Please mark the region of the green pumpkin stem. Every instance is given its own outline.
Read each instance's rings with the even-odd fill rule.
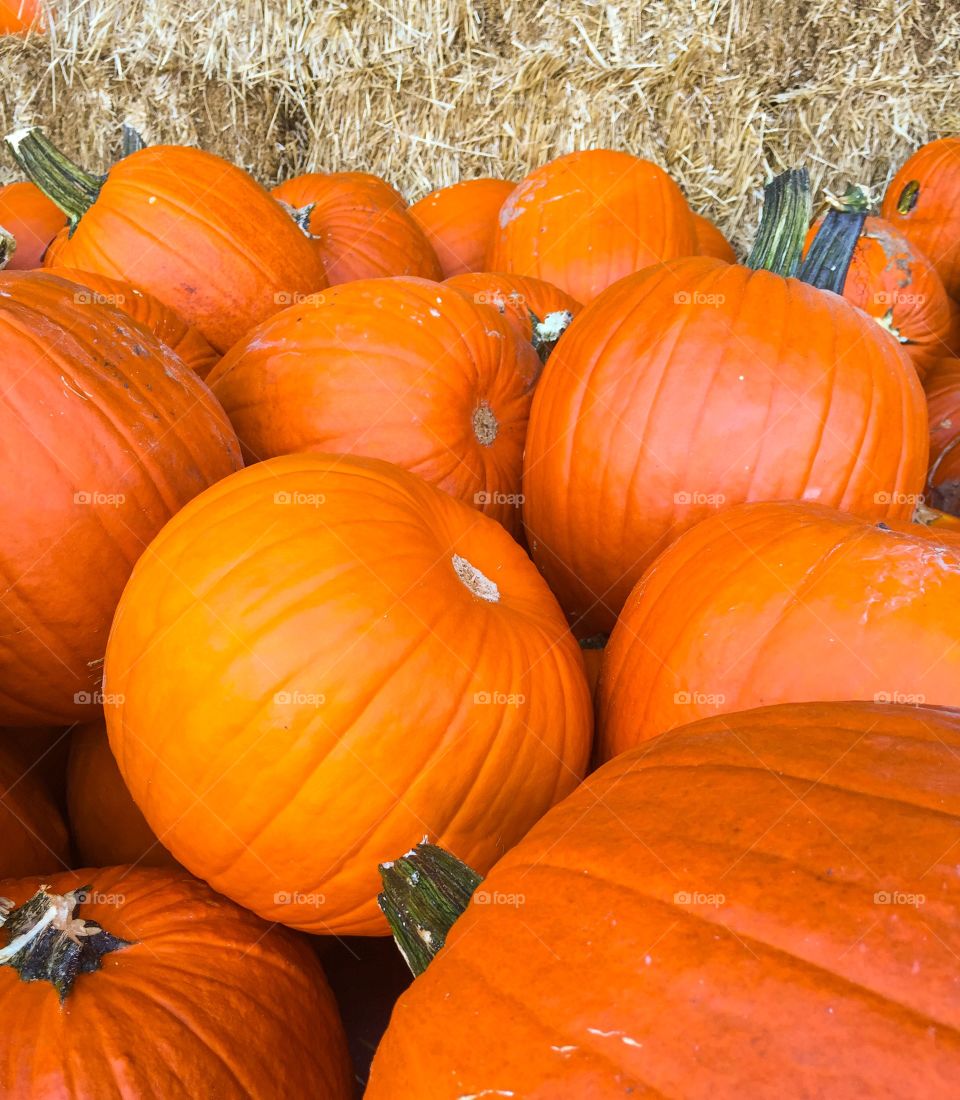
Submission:
[[[378,897],[378,903],[387,919],[396,942],[414,976],[421,974],[442,946],[451,927],[466,908],[482,877],[450,853],[425,841],[394,862],[381,864],[379,868],[384,890]]]
[[[139,131],[134,127],[127,123],[123,123],[121,129],[121,153],[120,160],[134,153],[146,148],[146,143]]]
[[[746,261],[746,266],[756,270],[762,269],[785,276],[793,276],[799,265],[804,241],[811,218],[812,210],[809,175],[805,168],[787,170],[774,178],[764,189],[764,201],[760,225],[755,243]]]
[[[40,129],[34,127],[17,131],[8,135],[5,140],[15,160],[30,180],[53,202],[64,212],[72,229],[98,197],[105,177],[95,176],[76,164],[58,150]]]
[[[866,216],[865,212],[846,212],[831,208],[827,213],[797,273],[798,278],[812,286],[842,294],[846,278],[857,243],[861,236]]]

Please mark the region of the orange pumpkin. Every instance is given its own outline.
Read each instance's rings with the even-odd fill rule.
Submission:
[[[960,1075],[960,1003],[956,995],[956,959],[960,951],[960,887],[955,849],[960,822],[960,715],[956,711],[850,703],[767,707],[683,727],[605,765],[543,819],[490,873],[426,970],[400,998],[374,1060],[366,1100],[497,1098],[725,1098],[950,1096]]]
[[[7,945],[0,948],[0,1012],[5,1020],[0,1039],[0,1095],[55,1100],[65,1097],[255,1097],[266,1100],[297,1096],[348,1100],[354,1095],[346,1044],[334,1000],[313,950],[283,929],[269,926],[181,871],[121,867],[4,881]],[[16,940],[24,943],[19,953],[9,951]],[[37,1046],[40,1033],[49,1047]]]
[[[960,702],[960,628],[952,601],[960,598],[960,537],[945,529],[908,522],[876,523],[809,503],[757,503],[722,512],[687,532],[653,565],[630,595],[607,646],[599,689],[600,750],[606,759],[666,730],[700,718],[772,703],[854,699],[950,705]]]
[[[0,408],[0,457],[6,470],[17,471],[0,485],[0,507],[9,527],[0,558],[7,586],[0,609],[0,723],[11,725],[44,725],[97,717],[101,665],[112,615],[131,568],[151,538],[182,504],[240,464],[239,447],[225,414],[204,385],[157,339],[110,306],[91,307],[77,302],[77,285],[40,272],[0,273],[0,385],[6,397]]]
[[[21,34],[29,30],[43,33],[46,29],[44,14],[39,0],[0,0],[0,34]]]
[[[432,192],[410,206],[409,213],[417,221],[437,255],[444,279],[469,272],[481,272],[496,228],[499,209],[516,185],[511,181],[489,178],[479,178],[461,182]]]
[[[692,212],[695,235],[695,254],[705,256],[710,256],[732,264],[738,261],[733,248],[727,239],[716,225],[704,216]]]
[[[930,430],[930,466],[928,481],[932,502],[952,513],[960,513],[960,358],[947,358],[938,361],[925,380]]]
[[[0,732],[0,878],[37,873],[59,872],[69,864],[68,841],[66,826],[50,792],[42,777],[42,772],[16,744],[8,741],[6,729]]]
[[[70,749],[67,772],[67,801],[71,835],[80,862],[90,866],[114,866],[124,864],[140,866],[172,866],[176,863],[147,825],[124,783],[110,748],[103,721],[77,726],[70,735]]]
[[[308,236],[322,261],[329,285],[370,278],[405,275],[441,279],[441,267],[432,246],[419,225],[409,213],[405,202],[397,191],[377,176],[359,172],[328,173],[309,173],[286,181],[273,189],[272,195],[290,210]]]
[[[46,249],[55,236],[66,224],[66,215],[31,182],[16,182],[0,187],[0,225],[16,240],[16,247],[7,265],[7,270],[26,270],[40,267]]]
[[[70,742],[70,732],[59,726],[28,726],[16,727],[8,726],[0,729],[0,744],[19,755],[24,764],[23,773],[28,772],[42,783],[58,807],[66,807],[66,773]]]
[[[693,216],[676,183],[658,166],[620,151],[590,150],[564,155],[533,171],[519,183],[500,209],[498,227],[485,266],[490,270],[537,277],[555,285],[580,302],[588,303],[619,278],[661,261],[693,254],[697,248]]]
[[[395,462],[502,522],[513,531],[519,530],[521,464],[531,393],[541,365],[530,344],[515,337],[506,320],[468,302],[456,291],[426,280],[399,278],[360,281],[334,288],[271,319],[234,347],[209,376],[209,383],[237,430],[247,462],[304,450],[365,454]]]
[[[376,906],[377,863],[430,833],[484,870],[578,782],[589,756],[592,708],[579,651],[551,594],[527,556],[502,527],[408,472],[381,461],[340,455],[297,454],[258,463],[221,482],[173,517],[137,565],[113,622],[105,669],[108,735],[122,775],[148,822],[181,864],[260,915],[307,931],[382,935],[386,925]]]

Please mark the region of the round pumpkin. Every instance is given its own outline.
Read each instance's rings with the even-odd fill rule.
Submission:
[[[727,239],[716,225],[706,217],[692,212],[695,236],[695,255],[710,256],[732,264],[738,261],[733,248]]]
[[[785,502],[750,504],[716,515],[683,535],[648,571],[630,595],[607,645],[599,691],[600,751],[605,759],[627,750],[643,739],[698,718],[774,703],[853,699],[960,705],[960,623],[953,611],[960,594],[960,537],[946,529],[905,522],[875,523],[814,504]]]
[[[41,190],[29,181],[11,183],[0,188],[0,225],[16,240],[16,247],[6,266],[6,270],[29,270],[41,266],[44,254],[54,237],[66,224],[66,216]]]
[[[485,265],[488,270],[533,276],[552,283],[578,301],[588,303],[619,278],[661,261],[694,254],[697,245],[693,216],[677,184],[658,165],[615,150],[587,150],[564,155],[531,172],[513,191],[500,208],[497,230]]]
[[[960,515],[960,358],[946,358],[937,362],[925,379],[924,386],[927,398],[930,433],[930,467],[927,484],[935,504]]]
[[[272,195],[289,209],[307,234],[323,264],[329,285],[370,278],[405,275],[434,279],[442,278],[440,265],[432,246],[399,193],[378,176],[360,172],[309,173],[284,182],[273,189]]]
[[[524,522],[531,553],[581,636],[610,630],[631,588],[654,558],[685,530],[717,510],[745,500],[812,499],[873,518],[908,518],[923,489],[927,454],[926,409],[917,374],[899,347],[868,317],[837,296],[775,274],[703,257],[663,264],[621,280],[576,317],[549,358],[534,397],[524,456]]]
[[[397,463],[518,531],[522,456],[533,386],[541,365],[530,344],[514,335],[509,323],[451,289],[427,280],[400,278],[361,280],[331,289],[272,318],[235,346],[209,376],[208,382],[233,423],[248,462],[293,452],[310,450],[368,455]]]
[[[113,866],[125,864],[140,866],[174,866],[175,861],[150,830],[123,781],[110,748],[104,723],[99,721],[75,727],[71,732],[66,794],[71,836],[79,859],[84,866]]]
[[[852,703],[769,707],[685,726],[607,764],[543,819],[490,873],[426,970],[399,999],[374,1061],[366,1100],[391,1100],[399,1096],[460,1100],[466,1097],[717,1098],[946,1096],[952,1094],[960,1069],[960,1003],[956,995],[956,958],[960,950],[960,877],[954,853],[960,821],[960,715],[956,711]]]
[[[526,342],[536,341],[542,332],[549,331],[553,320],[557,314],[575,316],[582,308],[581,304],[560,289],[539,279],[502,273],[473,272],[454,276],[446,280],[446,285],[451,286],[476,304],[492,307],[507,318],[520,338]],[[564,330],[569,321],[565,315],[560,322],[560,332]],[[535,332],[534,317],[539,324]]]
[[[59,872],[69,865],[69,851],[67,831],[61,814],[43,778],[43,772],[17,742],[10,739],[7,730],[0,730],[0,878],[39,873]]]
[[[409,212],[419,225],[436,253],[444,279],[465,273],[482,271],[496,227],[499,209],[515,187],[514,182],[491,178],[479,178],[461,182],[432,192],[410,206]]]
[[[0,1008],[5,1022],[0,1037],[0,1094],[45,1100],[67,1097],[133,1097],[156,1100],[178,1097],[255,1097],[266,1100],[297,1096],[348,1100],[354,1095],[345,1038],[332,995],[314,951],[284,929],[269,926],[181,871],[120,867],[4,881],[0,888],[14,907],[3,928],[9,939],[25,937],[24,947],[11,958],[0,945]],[[54,919],[37,933],[38,921]]]
[[[160,342],[111,307],[92,308],[77,301],[77,285],[42,273],[0,273],[0,386],[6,396],[0,409],[0,465],[7,473],[0,487],[0,508],[8,526],[0,558],[6,588],[0,610],[0,723],[11,725],[43,725],[93,719],[99,714],[101,667],[112,614],[133,564],[156,532],[189,498],[240,465],[239,447],[225,414],[204,385]]]
[[[880,215],[898,229],[933,263],[949,295],[960,298],[960,172],[960,138],[953,137],[940,139],[924,145],[907,160],[893,178],[883,198]]]
[[[299,453],[256,464],[217,484],[174,517],[139,561],[116,614],[106,657],[105,684],[109,740],[125,781],[151,827],[183,866],[266,918],[318,933],[380,935],[386,927],[376,905],[378,863],[430,833],[484,870],[582,777],[590,747],[592,708],[580,654],[553,597],[527,556],[502,527],[416,476],[377,459]]]

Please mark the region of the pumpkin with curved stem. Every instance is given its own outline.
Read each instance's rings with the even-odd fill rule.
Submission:
[[[345,1039],[333,997],[313,950],[281,928],[269,926],[181,871],[119,867],[5,881],[5,921],[0,937],[0,1009],[5,1023],[0,1036],[0,1094],[36,1098],[131,1096],[152,1100],[178,1096],[247,1096],[275,1100],[294,1095],[346,1100],[354,1095]],[[46,1058],[37,1049],[38,1033],[50,1044]]]
[[[607,645],[599,692],[600,752],[606,759],[670,728],[710,715],[733,712],[768,703],[853,699],[960,705],[960,627],[952,610],[960,597],[960,537],[946,529],[905,522],[877,523],[810,503],[757,503],[722,512],[687,532],[651,567],[630,595]]]
[[[0,225],[16,240],[16,248],[7,265],[7,270],[28,270],[40,267],[45,252],[57,233],[66,226],[66,215],[32,183],[24,181],[11,183],[0,188]]]
[[[0,742],[0,878],[36,873],[57,872],[69,866],[69,846],[66,826],[49,790],[44,783],[42,769],[15,743],[8,743],[5,735]],[[0,729],[0,736],[8,732]]]
[[[524,522],[530,551],[580,636],[610,630],[626,597],[647,566],[681,533],[715,511],[746,500],[812,499],[873,518],[908,518],[923,489],[927,446],[926,410],[919,381],[904,353],[871,319],[841,299],[774,272],[701,257],[674,261],[622,279],[575,318],[547,363],[534,396],[524,458]],[[773,199],[787,201],[785,233],[773,205],[750,263],[759,268],[782,247],[784,264],[796,265],[809,218],[801,199],[802,176],[776,181]]]
[[[960,823],[960,715],[956,711],[853,703],[775,706],[691,724],[608,763],[550,812],[496,865],[447,935],[445,947],[399,999],[373,1064],[366,1100],[403,1096],[458,1100],[468,1097],[580,1097],[619,1100],[625,1096],[776,1098],[788,1094],[814,1097],[950,1096],[960,1070],[960,1005],[955,994],[955,961],[960,948],[960,886],[953,852]]]
[[[183,866],[266,918],[318,933],[381,935],[386,928],[376,906],[377,863],[430,833],[485,871],[547,808],[578,784],[590,749],[592,709],[581,658],[555,600],[525,553],[501,526],[415,476],[383,461],[341,455],[297,454],[258,463],[221,482],[182,510],[153,542],[127,585],[112,627],[105,668],[107,732],[122,775],[149,824]]]
[[[444,279],[469,272],[482,271],[497,224],[499,210],[516,185],[511,181],[489,178],[479,178],[461,182],[432,192],[410,206],[409,213],[417,221],[436,253]]]
[[[235,427],[248,461],[308,450],[370,455],[397,463],[518,531],[522,456],[532,388],[541,366],[530,344],[515,336],[507,321],[443,285],[424,280],[400,278],[358,281],[329,289],[310,302],[294,306],[253,331],[227,354],[207,379]]]
[[[0,408],[0,453],[6,469],[18,471],[0,485],[0,507],[9,527],[0,558],[7,586],[0,609],[0,723],[12,725],[43,725],[95,718],[99,710],[101,665],[113,612],[134,563],[156,532],[187,500],[240,465],[239,447],[225,414],[204,385],[166,347],[116,309],[78,304],[77,285],[40,272],[0,273],[0,385],[6,397]]]
[[[659,166],[621,151],[587,150],[564,155],[535,170],[522,180],[503,204],[498,215],[499,224],[485,264],[486,269],[540,278],[553,284],[585,304],[620,278],[657,262],[694,254],[696,238],[692,214],[677,184]]]
[[[737,263],[736,254],[732,246],[717,226],[707,218],[696,213],[692,213],[695,235],[695,244],[694,253],[698,255],[709,256],[731,263]]]
[[[10,135],[6,142],[23,169],[68,215],[72,231],[58,238],[45,256],[45,263],[84,270],[124,280],[149,292],[199,330],[218,352],[223,352],[253,326],[280,309],[297,294],[313,292],[327,285],[322,265],[314,247],[267,192],[244,171],[221,158],[195,148],[152,145],[114,163],[104,180],[89,174],[63,156],[35,128]]]
[[[441,278],[441,267],[432,246],[397,191],[378,176],[360,172],[310,173],[293,178],[272,189],[272,195],[289,209],[321,258],[329,286],[360,279],[404,275],[435,279]]]
[[[893,178],[884,196],[881,207],[881,216],[902,232],[931,262],[939,274],[947,293],[956,299],[960,294],[960,214],[957,209],[960,198],[960,138],[952,137],[939,139],[924,145],[907,160]]]

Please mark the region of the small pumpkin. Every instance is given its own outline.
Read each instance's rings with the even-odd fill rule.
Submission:
[[[0,933],[0,1094],[47,1100],[65,1097],[135,1097],[151,1100],[190,1096],[256,1097],[265,1100],[296,1096],[349,1100],[354,1095],[343,1027],[319,962],[309,946],[279,927],[271,927],[179,870],[119,867],[3,881],[3,929]]]
[[[375,175],[359,172],[309,173],[285,181],[272,190],[272,195],[288,209],[308,236],[321,260],[330,286],[358,279],[405,275],[434,279],[441,279],[441,267],[432,246],[417,221],[412,217],[402,196],[385,181]]]
[[[718,227],[710,220],[702,215],[692,212],[695,235],[695,254],[717,258],[729,263],[737,263],[737,258],[733,247]]]
[[[37,873],[59,872],[69,865],[69,849],[67,831],[61,814],[39,769],[17,742],[9,738],[7,730],[0,730],[0,878]]]
[[[535,277],[552,283],[585,305],[619,278],[658,262],[694,254],[697,245],[692,214],[677,184],[657,165],[622,152],[601,149],[576,152],[562,156],[531,172],[516,187],[500,208],[498,226],[485,266],[488,270]]]
[[[444,279],[470,272],[481,272],[496,228],[499,210],[516,185],[511,181],[489,178],[476,178],[433,191],[409,207],[409,213],[417,221],[437,255]]]
[[[960,704],[960,624],[952,611],[960,595],[960,536],[945,528],[891,521],[876,523],[815,504],[781,502],[749,504],[720,513],[682,535],[652,566],[629,596],[607,646],[599,689],[600,751],[606,759],[666,730],[700,718],[770,703],[852,699],[949,705]]]
[[[31,182],[23,181],[0,187],[0,224],[15,240],[16,246],[6,266],[8,270],[28,270],[40,267],[45,252],[53,239],[66,225],[66,215]]]
[[[580,654],[554,598],[525,553],[500,525],[402,469],[376,459],[298,453],[255,464],[213,487],[173,517],[137,565],[114,619],[105,666],[106,713],[110,743],[126,784],[151,827],[182,865],[267,919],[314,932],[379,936],[387,929],[376,905],[377,863],[430,833],[485,870],[555,802],[573,789],[584,771],[591,742],[592,708]]]

